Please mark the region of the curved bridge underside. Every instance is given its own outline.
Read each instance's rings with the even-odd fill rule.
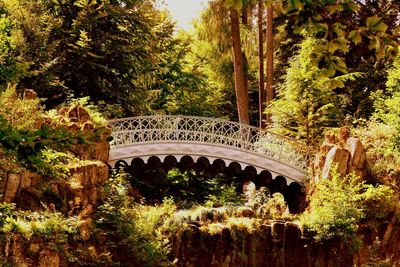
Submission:
[[[211,162],[217,159],[221,159],[228,165],[233,162],[239,163],[243,169],[250,165],[256,169],[258,174],[267,169],[274,176],[284,176],[290,182],[302,183],[307,175],[306,169],[308,154],[307,148],[301,144],[283,136],[246,125],[219,119],[184,116],[144,116],[120,119],[110,121],[113,139],[111,146],[109,163],[113,168],[118,161],[130,162],[136,158],[140,158],[147,162],[150,157],[157,156],[162,160],[168,156],[173,156],[179,160],[185,156],[189,156],[196,160],[201,157],[206,157]]]

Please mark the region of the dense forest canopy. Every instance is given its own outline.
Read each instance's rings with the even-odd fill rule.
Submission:
[[[373,112],[373,95],[379,91],[386,97],[392,94],[386,87],[388,73],[392,68],[394,58],[398,57],[399,29],[399,3],[395,1],[266,1],[264,6],[262,1],[210,1],[190,32],[177,31],[175,24],[166,10],[162,10],[156,0],[136,1],[41,1],[4,0],[0,2],[1,24],[1,52],[0,83],[3,89],[9,84],[16,84],[19,91],[28,88],[36,90],[49,109],[75,98],[88,97],[109,117],[157,113],[184,114],[224,117],[259,125],[268,101],[268,126],[292,132],[294,137],[303,138],[315,133],[301,133],[303,128],[337,126],[354,119],[369,118]],[[295,109],[288,111],[286,107],[291,105],[291,99],[300,97],[307,103],[315,102],[306,110]],[[264,21],[267,16],[266,10],[273,10],[273,30],[269,32]],[[318,123],[309,126],[305,118],[317,116]],[[305,77],[295,78],[290,72],[298,73],[303,68]],[[273,63],[267,61],[268,56],[273,55]],[[264,50],[264,42],[271,43]],[[314,86],[312,80],[322,83]],[[275,94],[277,101],[271,104]],[[264,70],[265,61],[268,74]]]
[[[265,266],[264,256],[271,251],[277,255],[288,255],[298,243],[299,261],[316,260],[303,266],[355,266],[399,266],[400,222],[398,203],[400,195],[400,2],[395,0],[210,0],[188,31],[180,30],[160,0],[0,0],[0,201],[0,266],[57,266],[61,265],[84,266],[182,266],[188,262],[210,266],[209,259],[225,266]],[[117,161],[123,168],[111,172],[109,168],[110,142],[113,136],[108,119],[157,114],[187,115],[223,118],[273,131],[251,143],[268,159],[273,151],[268,146],[280,147],[279,160],[285,153],[308,164],[302,172],[309,177],[304,183],[290,183],[280,174],[273,176],[268,170],[258,173],[253,166],[243,167],[237,162],[226,163],[221,159],[200,158],[195,162],[188,154],[178,160],[171,155],[162,160],[154,156],[146,162],[141,158]],[[242,143],[237,136],[251,137],[254,130],[235,124],[238,130],[232,130],[229,142]],[[287,236],[298,236],[298,242],[283,242]],[[161,135],[176,138],[175,128]],[[209,248],[209,244],[216,245],[220,258]],[[279,239],[271,236],[279,231],[285,236]],[[343,265],[342,257],[352,264]],[[298,153],[294,146],[305,148]],[[281,256],[272,259],[280,264]],[[270,244],[274,249],[264,249]]]

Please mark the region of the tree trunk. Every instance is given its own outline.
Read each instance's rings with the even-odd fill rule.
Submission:
[[[274,69],[273,63],[274,65],[273,58],[274,53],[273,44],[273,8],[272,4],[267,7],[267,15],[266,19],[267,23],[266,38],[266,54],[267,58],[266,62],[267,66],[267,70],[266,91],[266,106],[268,107],[271,103],[275,96],[275,94],[273,86],[273,71],[274,73],[273,67]],[[272,118],[272,114],[267,114],[267,122],[271,124]]]
[[[242,50],[243,66],[243,71],[245,86],[247,94],[248,94],[248,83],[249,79],[248,70],[248,60],[245,53]],[[249,28],[248,21],[248,12],[249,10],[247,4],[243,4],[242,9],[241,19],[242,23],[243,26],[248,29]]]
[[[263,10],[264,12],[263,0],[259,0],[258,3],[258,47],[259,65],[258,69],[259,77],[259,127],[263,129],[264,127],[265,129],[265,120],[263,112],[265,108],[265,104],[266,96],[264,81],[264,53],[263,26]]]
[[[230,18],[232,41],[232,48],[234,68],[235,88],[239,122],[247,124],[249,123],[249,116],[248,112],[249,106],[249,99],[246,85],[245,81],[243,65],[243,58],[241,49],[240,30],[239,14],[237,10],[233,8],[230,8]]]
[[[248,11],[247,4],[244,4],[242,8],[242,12],[241,16],[242,22],[243,25],[248,26]]]

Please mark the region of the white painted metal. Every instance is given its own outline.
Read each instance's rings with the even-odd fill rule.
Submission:
[[[242,167],[250,165],[255,167],[258,172],[265,169],[284,176],[293,181],[302,182],[306,176],[308,153],[307,147],[302,144],[280,135],[254,127],[220,119],[186,116],[155,115],[120,119],[109,121],[112,131],[113,141],[111,141],[110,162],[111,167],[119,160],[130,160],[138,156],[146,160],[152,155],[163,157],[173,155],[179,158],[185,155],[190,155],[196,160],[199,156],[204,156],[210,159],[220,158],[228,164],[233,161],[240,163]]]

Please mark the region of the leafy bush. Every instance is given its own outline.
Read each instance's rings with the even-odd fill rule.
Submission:
[[[357,128],[355,133],[358,135],[366,150],[367,155],[367,159],[373,171],[377,174],[387,174],[398,169],[400,165],[400,147],[396,147],[396,139],[399,135],[399,131],[393,126],[374,120],[367,122],[365,126]]]
[[[179,169],[175,168],[168,172],[163,180],[158,179],[153,182],[144,175],[135,180],[136,186],[145,199],[150,201],[155,200],[161,202],[162,198],[168,197],[172,197],[176,203],[180,208],[189,208],[197,204],[202,204],[206,202],[208,206],[216,205],[217,206],[228,204],[232,205],[242,204],[243,202],[242,196],[238,192],[238,184],[234,183],[227,183],[222,174],[214,176],[204,172],[189,171],[181,172]],[[161,171],[160,175],[161,177],[165,174]],[[151,188],[147,185],[153,183]]]
[[[236,187],[233,185],[216,185],[216,188],[214,188],[213,193],[208,195],[206,198],[206,203],[205,201],[206,206],[217,206],[236,205],[240,205],[244,203],[244,200],[242,196],[236,191]]]
[[[14,213],[15,208],[15,204],[11,203],[0,203],[0,229],[2,228],[5,223],[7,218],[11,217]]]
[[[15,86],[9,86],[4,92],[0,93],[0,116],[9,122],[15,130],[30,130],[37,129],[40,124],[39,122],[42,120],[43,113],[43,109],[39,103],[39,99],[29,100],[24,100],[19,98],[17,94]]]
[[[33,235],[37,235],[43,238],[52,239],[58,242],[63,242],[69,237],[73,237],[76,233],[81,221],[75,217],[65,217],[60,213],[49,212],[15,212],[14,216],[10,216],[6,218],[0,230],[3,234],[12,233],[19,233],[29,240]]]
[[[367,222],[377,220],[381,220],[394,211],[396,202],[393,190],[384,185],[372,186],[360,181],[358,177],[352,174],[342,178],[336,171],[332,176],[332,180],[326,179],[321,181],[316,185],[315,192],[310,198],[310,208],[300,216],[300,220],[306,230],[312,233],[316,240],[327,240],[338,237],[348,240],[356,240],[356,234],[359,222]]]
[[[374,105],[373,121],[367,124],[367,128],[366,131],[361,130],[359,135],[368,137],[363,140],[369,149],[369,155],[375,165],[375,169],[379,175],[379,173],[385,174],[389,173],[393,170],[399,170],[400,162],[400,82],[400,60],[398,57],[394,62],[392,67],[388,69],[388,74],[386,86],[386,91],[380,90],[371,95]]]
[[[122,172],[117,172],[111,177],[105,187],[105,196],[103,196],[103,203],[98,209],[96,222],[98,227],[106,231],[113,241],[118,239],[117,246],[128,247],[136,263],[140,266],[167,266],[171,264],[168,258],[170,250],[169,235],[175,228],[174,214],[176,210],[176,207],[171,199],[165,199],[161,205],[149,206],[132,202],[127,195],[127,184],[125,179],[126,175]]]
[[[358,74],[350,74],[334,77],[335,71],[331,74],[326,68],[319,68],[317,64],[318,60],[314,57],[322,52],[317,50],[321,48],[323,41],[313,38],[306,38],[299,46],[299,50],[298,54],[292,57],[282,85],[278,90],[278,96],[267,110],[267,113],[273,114],[272,118],[275,129],[281,133],[299,139],[305,140],[308,145],[314,145],[319,142],[321,136],[325,128],[330,127],[335,127],[339,121],[344,117],[340,108],[340,100],[334,89],[344,87],[347,80],[354,80]],[[344,64],[343,61],[338,64]]]

